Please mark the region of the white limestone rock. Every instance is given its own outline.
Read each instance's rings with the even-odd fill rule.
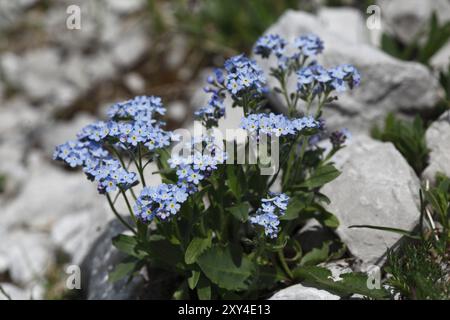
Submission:
[[[363,228],[348,228],[353,225],[364,225],[383,226],[411,230],[417,225],[420,215],[418,207],[418,198],[420,186],[419,181],[412,169],[391,143],[379,142],[367,137],[354,137],[351,144],[337,154],[336,161],[338,168],[343,172],[338,178],[324,186],[321,191],[331,200],[328,210],[336,215],[341,224],[336,232],[352,254],[366,265],[375,264],[382,261],[386,250],[394,245],[402,237],[395,233]]]
[[[430,150],[429,161],[429,166],[424,171],[422,175],[424,178],[434,182],[436,173],[442,173],[449,177],[450,177],[450,111],[447,111],[427,129],[426,138],[427,145]]]

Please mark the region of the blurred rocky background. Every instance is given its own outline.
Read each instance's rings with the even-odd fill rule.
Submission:
[[[420,177],[432,181],[437,171],[450,175],[450,121],[448,112],[450,89],[450,2],[446,0],[313,1],[163,0],[0,0],[0,286],[6,295],[0,293],[0,299],[124,298],[136,298],[142,287],[138,279],[128,286],[108,283],[108,269],[119,254],[110,245],[112,215],[104,199],[80,172],[69,170],[51,160],[54,146],[74,137],[78,130],[96,118],[103,118],[109,104],[143,94],[161,96],[168,110],[168,128],[191,126],[193,111],[204,103],[202,88],[211,68],[221,65],[228,56],[243,52],[249,54],[256,39],[264,33],[277,33],[289,39],[305,33],[315,32],[324,40],[326,49],[321,61],[327,66],[351,62],[362,72],[361,88],[343,96],[330,107],[325,115],[329,130],[345,127],[352,131],[354,140],[337,161],[344,173],[323,191],[332,201],[332,210],[342,222],[337,234],[348,247],[350,255],[364,264],[382,261],[385,249],[399,241],[399,236],[375,231],[352,231],[346,227],[355,224],[385,225],[387,221],[407,229],[413,228],[419,216],[417,204]],[[82,265],[83,291],[66,290],[66,267],[70,264]],[[81,9],[81,29],[67,29],[68,9],[73,4]],[[276,297],[302,297],[301,290],[313,290],[300,285]],[[285,108],[277,97],[271,97],[270,108],[282,113]],[[401,145],[409,133],[415,140],[414,147]],[[420,124],[410,130],[413,117],[420,117]],[[237,123],[231,110],[226,123]],[[324,231],[314,230],[313,240]],[[388,113],[393,121],[385,123]],[[395,132],[402,123],[405,128]],[[311,227],[300,232],[311,232]],[[271,61],[263,63],[266,69]]]

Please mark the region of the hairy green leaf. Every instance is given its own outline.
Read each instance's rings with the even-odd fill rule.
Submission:
[[[255,267],[250,259],[245,255],[243,256],[240,267],[237,267],[233,261],[232,256],[228,248],[224,248],[219,246],[213,246],[198,258],[197,262],[204,273],[211,281],[221,288],[229,290],[245,290],[247,287],[246,281],[251,276],[255,269]]]
[[[211,234],[206,238],[202,238],[196,237],[192,239],[187,248],[185,254],[185,260],[186,264],[191,264],[196,262],[198,257],[207,249],[211,246],[211,243],[212,239]]]

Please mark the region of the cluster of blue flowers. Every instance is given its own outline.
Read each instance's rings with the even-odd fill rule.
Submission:
[[[283,193],[278,194],[269,194],[270,198],[262,199],[262,204],[260,208],[256,211],[256,214],[250,217],[250,223],[258,225],[264,227],[265,235],[271,238],[276,238],[278,232],[279,218],[284,215],[288,205],[289,201],[289,197]]]
[[[83,128],[77,135],[77,140],[67,142],[55,148],[54,159],[65,161],[71,167],[82,166],[89,179],[98,182],[98,189],[100,193],[115,191],[118,187],[123,191],[138,183],[136,174],[128,171],[115,159],[111,155],[107,150],[113,148],[121,148],[133,152],[140,142],[150,151],[170,145],[170,141],[173,137],[171,133],[164,131],[161,127],[164,123],[155,119],[155,114],[164,115],[165,110],[159,97],[149,96],[140,96],[127,101],[114,104],[108,111],[109,121],[98,121]]]
[[[278,35],[270,34],[260,37],[257,42],[254,49],[254,53],[264,58],[267,58],[273,53],[279,58],[283,56],[285,52],[285,48],[288,43],[282,38]]]
[[[298,91],[305,95],[311,94],[329,93],[334,90],[338,92],[343,92],[347,90],[347,85],[351,90],[354,87],[359,85],[361,80],[360,74],[354,66],[346,64],[335,67],[330,69],[326,69],[318,64],[314,64],[297,70],[297,83]]]
[[[313,58],[322,52],[324,48],[323,42],[320,38],[313,34],[304,35],[294,39],[294,46],[297,50],[291,55],[286,54],[288,43],[287,41],[278,35],[268,34],[259,38],[254,48],[254,53],[265,59],[270,57],[271,54],[274,54],[278,60],[278,65],[280,69],[285,70],[291,67],[297,67],[301,63],[305,63],[308,58]]]
[[[322,52],[324,48],[324,45],[322,40],[317,36],[313,34],[307,34],[309,35],[304,35],[299,37],[294,40],[294,44],[299,50],[301,55],[308,57],[316,56]]]
[[[281,114],[276,114],[272,113],[268,114],[262,113],[257,114],[251,114],[248,116],[243,118],[241,122],[241,128],[244,129],[251,134],[274,136],[278,137],[282,136],[295,135],[305,129],[310,129],[319,128],[320,123],[310,116],[302,117],[303,118],[290,119]]]
[[[193,150],[193,154],[187,157],[176,155],[172,156],[169,160],[170,167],[176,170],[179,184],[183,184],[187,186],[189,190],[195,191],[200,182],[211,175],[213,171],[217,169],[217,166],[224,163],[227,157],[226,152],[221,149],[210,136],[206,136],[199,139],[193,139],[192,145],[188,148]],[[204,149],[203,151],[195,149],[195,145],[201,145]]]
[[[114,104],[108,111],[108,115],[110,119],[106,122],[102,121],[98,121],[83,128],[77,136],[80,141],[92,141],[106,143],[128,150],[133,149],[140,143],[152,151],[156,149],[165,147],[170,145],[172,134],[161,129],[165,122],[154,120],[155,114],[164,115],[165,110],[159,97],[149,96],[139,96],[135,98],[127,101]]]
[[[229,58],[224,64],[226,73],[223,77],[224,84],[228,91],[233,96],[239,97],[246,93],[262,94],[268,90],[265,88],[266,82],[262,69],[257,65],[255,61],[248,58],[243,55],[240,55]]]
[[[144,187],[134,207],[134,212],[138,218],[145,222],[150,222],[155,216],[163,220],[174,215],[180,210],[181,206],[187,199],[189,194],[188,193],[185,185],[181,184],[177,185],[173,184],[167,184],[163,183],[155,187]]]
[[[149,222],[156,216],[163,220],[172,215],[175,215],[180,209],[182,204],[187,200],[188,196],[196,192],[201,181],[210,176],[219,164],[223,164],[226,159],[226,153],[213,143],[211,138],[207,136],[199,139],[193,139],[189,148],[193,150],[193,155],[186,157],[175,155],[171,157],[168,161],[172,169],[176,169],[178,180],[176,184],[162,184],[157,187],[145,187],[137,200],[134,209],[136,215],[144,222]],[[205,148],[203,153],[193,148],[199,143]]]
[[[128,172],[125,168],[123,168],[118,160],[110,158],[102,159],[103,160],[94,159],[94,161],[84,167],[83,170],[87,175],[89,179],[93,180],[98,182],[98,189],[100,193],[111,192],[116,191],[118,187],[122,190],[126,190],[138,183],[137,177],[136,173],[132,172]]]
[[[342,92],[346,91],[348,86],[351,89],[360,84],[361,79],[360,74],[354,66],[347,64],[341,65],[327,70],[316,62],[314,58],[323,51],[324,47],[322,40],[315,35],[311,34],[298,37],[294,41],[294,45],[297,50],[293,55],[289,56],[285,54],[287,43],[284,39],[277,35],[271,35],[270,34],[262,37],[258,40],[254,49],[254,53],[264,58],[268,58],[273,52],[278,59],[279,69],[284,70],[290,68],[297,72],[297,88],[303,99],[309,96],[321,94],[323,92],[329,93],[334,90],[338,92]],[[306,63],[308,58],[311,58],[308,63]]]
[[[161,98],[156,96],[138,96],[132,99],[112,105],[108,111],[108,115],[110,119],[117,120],[124,120],[131,119],[138,122],[150,122],[154,118],[154,114],[157,113],[160,115],[164,115],[166,111],[163,105]]]
[[[91,141],[81,141],[69,141],[56,147],[54,154],[54,159],[64,161],[71,167],[75,167],[82,166],[85,173],[89,179],[98,183],[98,189],[99,193],[111,192],[117,190],[118,186],[122,190],[126,190],[138,183],[136,174],[132,172],[128,172],[118,161],[110,156],[110,155],[99,143]]]

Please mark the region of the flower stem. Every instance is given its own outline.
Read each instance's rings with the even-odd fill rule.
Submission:
[[[142,145],[138,144],[138,170],[144,187],[146,187],[146,184],[143,171],[142,159],[141,146]]]
[[[110,148],[115,155],[116,155],[120,162],[123,168],[127,170],[128,171],[129,166],[130,165],[126,166],[124,161],[122,157],[118,151],[112,146]],[[137,198],[132,187],[129,189],[134,199],[136,200]]]
[[[278,257],[281,263],[281,265],[283,269],[287,276],[291,279],[295,278],[294,277],[292,272],[287,264],[286,260],[284,256],[283,249],[279,249],[277,253],[278,253]]]
[[[129,201],[125,191],[123,190],[121,190],[122,194],[124,198],[128,209],[130,213],[130,215],[135,223],[136,224],[137,224],[137,220],[135,216]]]
[[[289,98],[286,86],[286,82],[285,75],[284,72],[282,76],[280,76],[279,80],[282,92],[287,104],[288,110],[288,114],[290,117],[294,115],[295,109],[293,109],[290,98]]]
[[[106,196],[109,204],[114,214],[123,225],[127,228],[135,235],[137,235],[137,233],[131,225],[126,222],[123,218],[117,211],[108,193],[106,193]]]

